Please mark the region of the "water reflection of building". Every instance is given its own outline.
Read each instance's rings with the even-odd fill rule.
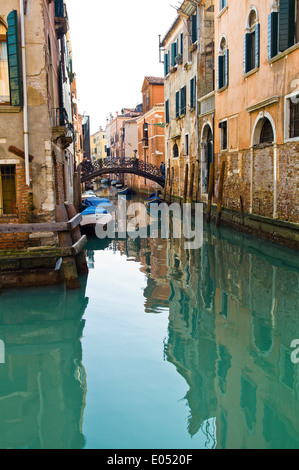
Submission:
[[[204,242],[201,250],[185,250],[184,240],[115,240],[109,248],[119,252],[129,260],[140,264],[140,270],[146,275],[147,285],[144,291],[146,313],[154,313],[169,310],[168,337],[164,345],[164,356],[185,380],[188,387],[185,398],[190,411],[187,428],[192,437],[202,432],[206,437],[205,446],[215,448],[299,448],[299,424],[297,418],[299,411],[299,367],[292,364],[290,345],[292,340],[299,337],[299,295],[299,264],[292,252],[270,244],[224,228],[220,231],[212,227],[204,233]]]
[[[181,240],[172,240],[167,244],[168,249],[166,262],[167,274],[162,276],[168,280],[171,291],[168,301],[169,309],[169,335],[165,350],[165,356],[185,379],[189,389],[185,397],[190,409],[188,431],[192,437],[200,430],[206,434],[206,441],[210,447],[227,448],[299,448],[299,425],[296,417],[299,410],[299,372],[291,361],[290,345],[292,340],[299,337],[298,301],[299,267],[292,254],[268,244],[224,229],[220,233],[212,230],[204,234],[204,243],[201,251],[187,251]],[[150,277],[146,291],[150,304],[152,292]],[[215,424],[215,434],[211,430]]]
[[[58,449],[83,448],[85,444],[82,429],[86,390],[86,379],[82,359],[81,338],[84,326],[83,316],[89,300],[85,297],[85,287],[77,292],[67,292],[62,288],[55,287],[44,290],[34,291],[34,301],[30,290],[22,293],[22,307],[17,296],[13,297],[13,293],[2,296],[0,303],[0,337],[5,345],[5,363],[0,365],[0,448],[39,448]]]

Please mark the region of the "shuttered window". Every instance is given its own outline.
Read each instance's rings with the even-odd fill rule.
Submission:
[[[166,124],[169,124],[170,122],[170,112],[169,105],[169,101],[168,99],[165,103],[165,114]]]
[[[171,48],[171,66],[173,67],[175,66],[177,62],[176,63],[176,58],[178,53],[177,48],[177,42],[173,42],[175,43],[172,43]]]
[[[279,13],[279,51],[282,52],[295,44],[295,0],[280,0]]]
[[[7,33],[8,54],[9,72],[10,98],[10,104],[13,106],[22,106],[22,96],[21,77],[20,50],[19,40],[18,23],[18,18],[17,11],[13,10],[7,17],[8,28]]]
[[[190,106],[191,108],[195,108],[196,106],[196,77],[194,77],[190,82]]]
[[[181,116],[186,114],[186,92],[187,90],[185,85],[180,91],[180,114]]]
[[[0,104],[9,104],[10,102],[9,74],[8,65],[7,39],[7,31],[5,26],[0,22]]]
[[[164,56],[164,74],[166,77],[169,73],[169,52],[167,52]]]
[[[176,118],[179,118],[180,116],[180,92],[178,92],[180,91],[176,92]]]
[[[229,51],[227,48],[224,54],[225,55],[219,55],[218,57],[217,78],[217,86],[218,90],[219,90],[229,85]]]
[[[244,53],[243,70],[245,74],[254,69],[259,67],[260,63],[260,24],[257,24],[254,31],[245,34],[244,39]]]
[[[193,44],[197,41],[198,37],[197,24],[197,14],[193,15],[192,16],[191,21],[192,19],[191,28],[191,32],[192,44]]]
[[[291,47],[299,41],[299,0],[280,0],[279,7],[279,12],[272,12],[268,18],[268,58],[269,60],[274,57],[279,53],[284,51]]]

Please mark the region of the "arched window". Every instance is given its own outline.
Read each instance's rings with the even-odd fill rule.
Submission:
[[[178,158],[179,156],[179,149],[177,144],[175,142],[173,149],[173,158]]]
[[[225,37],[224,35],[221,39],[219,49],[218,61],[217,74],[217,86],[218,90],[229,85],[229,51],[227,46],[227,42]]]
[[[0,20],[0,104],[9,104],[10,102],[9,76],[8,65],[7,37],[7,30],[5,24]]]
[[[272,125],[269,119],[265,118],[264,117],[264,121],[262,125],[260,136],[260,144],[267,143],[273,143],[274,139],[274,135]]]
[[[258,17],[257,10],[253,6],[249,12],[247,19],[246,29],[246,33],[244,37],[244,74],[245,74],[256,68],[258,68],[260,64],[260,25],[258,22]]]

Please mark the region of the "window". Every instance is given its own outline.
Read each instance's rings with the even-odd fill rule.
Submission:
[[[227,128],[227,121],[224,121],[219,123],[220,133],[220,142],[221,150],[227,150],[228,135]]]
[[[0,215],[17,215],[16,200],[16,193],[15,170],[15,165],[0,165],[0,173],[1,171],[0,178]]]
[[[180,92],[178,92],[180,91],[176,92],[176,118],[179,118],[180,116]]]
[[[284,51],[299,42],[299,0],[280,0],[279,7],[279,11],[273,11],[268,18],[268,60],[274,57],[279,53]]]
[[[171,66],[173,67],[177,64],[176,57],[177,59],[178,49],[178,45],[177,41],[173,43],[172,42],[171,49]]]
[[[226,7],[227,1],[228,0],[219,0],[219,11],[220,11],[224,8]]]
[[[169,124],[170,122],[170,114],[169,101],[168,99],[165,103],[165,114],[166,124]]]
[[[180,35],[180,54],[183,61],[183,52],[184,46],[183,48],[184,44],[184,36],[182,32]]]
[[[249,14],[247,27],[247,31],[244,37],[244,65],[243,70],[245,74],[256,68],[258,68],[260,64],[260,25],[257,21],[257,14],[255,10],[256,9],[252,9]]]
[[[264,119],[260,135],[260,144],[267,143],[273,143],[274,139],[274,135],[272,125],[269,119],[265,118]]]
[[[193,15],[192,14],[191,23],[191,32],[192,44],[193,44],[197,41],[198,37],[197,22],[197,14]]]
[[[21,68],[19,48],[20,48],[19,37],[18,17],[16,9],[14,10],[8,15],[7,20],[8,25],[7,34],[7,48],[8,56],[9,72],[10,104],[13,106],[22,106],[22,96],[21,73]]]
[[[9,104],[10,102],[9,80],[8,57],[7,45],[6,38],[7,30],[5,26],[0,22],[0,104]]]
[[[190,106],[191,108],[195,108],[196,106],[196,77],[194,77],[190,82]]]
[[[185,115],[186,113],[186,92],[187,90],[185,85],[180,91],[180,116]]]
[[[223,37],[220,43],[219,55],[218,56],[217,78],[217,87],[219,91],[223,88],[228,86],[229,82],[229,51],[227,47],[226,37]]]
[[[164,56],[164,74],[166,77],[169,73],[169,52],[167,52]]]
[[[289,120],[290,118],[289,133],[289,138],[294,138],[299,137],[299,95],[298,95],[292,99],[289,100],[290,106],[290,115]]]
[[[185,136],[185,156],[188,157],[189,155],[189,136],[187,133]]]
[[[178,158],[179,156],[179,151],[178,146],[175,142],[173,149],[173,158]]]

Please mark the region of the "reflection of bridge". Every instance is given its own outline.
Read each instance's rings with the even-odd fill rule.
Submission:
[[[135,160],[128,158],[109,158],[101,159],[94,163],[90,163],[83,168],[82,167],[81,180],[82,183],[95,179],[96,177],[108,174],[133,174],[153,181],[164,187],[165,183],[165,178],[160,168],[152,164],[147,163],[141,160]]]

